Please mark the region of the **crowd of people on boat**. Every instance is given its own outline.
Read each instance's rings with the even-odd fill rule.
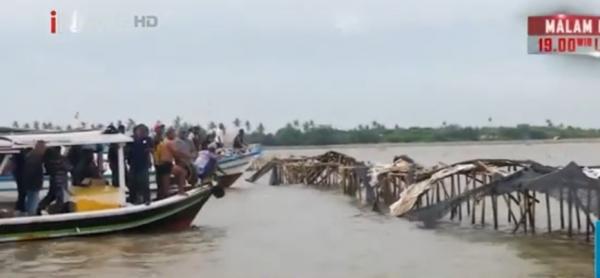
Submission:
[[[126,163],[125,172],[125,185],[128,189],[128,202],[132,204],[149,204],[151,200],[150,182],[151,168],[155,170],[157,189],[156,198],[160,200],[171,195],[172,182],[177,186],[177,193],[186,195],[186,187],[211,178],[218,170],[218,159],[222,154],[225,143],[225,128],[222,124],[215,130],[203,135],[198,127],[187,129],[176,129],[157,122],[151,133],[147,125],[139,124],[133,128],[132,141],[124,146],[123,155]],[[84,186],[91,180],[103,180],[105,172],[103,160],[104,145],[71,146],[67,148],[58,146],[46,146],[46,142],[38,141],[33,148],[22,150],[11,157],[11,171],[17,186],[17,200],[14,208],[17,215],[40,215],[48,212],[50,205],[54,208],[53,212],[68,212],[74,210],[72,203],[68,202],[69,186],[69,175],[72,186]],[[110,185],[117,187],[121,186],[119,178],[119,144],[109,144],[108,149],[108,163],[111,174]],[[244,131],[240,129],[233,141],[233,152],[244,152],[247,146],[244,140]],[[127,133],[123,125],[115,126],[111,124],[106,128],[106,133]],[[39,196],[43,186],[45,175],[49,176],[49,187],[46,195],[41,201]]]

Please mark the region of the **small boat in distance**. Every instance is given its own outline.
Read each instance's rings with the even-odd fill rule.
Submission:
[[[223,191],[220,187],[209,185],[188,188],[185,195],[175,195],[147,204],[134,205],[126,202],[126,187],[122,186],[117,188],[107,185],[103,191],[115,195],[117,201],[115,206],[110,208],[79,210],[72,212],[33,216],[15,217],[8,213],[5,205],[2,214],[7,218],[0,218],[0,242],[4,242],[88,235],[137,230],[145,230],[150,228],[173,229],[180,229],[189,227],[199,211],[213,194],[218,197],[222,197]],[[126,143],[132,141],[131,137],[121,134],[107,134],[102,131],[88,131],[51,133],[26,133],[0,136],[0,153],[3,157],[0,166],[0,173],[6,167],[9,157],[23,149],[31,148],[39,141],[44,141],[48,147],[57,146],[65,147],[72,146],[107,144],[115,143],[119,145],[118,154],[119,172],[124,174],[119,175],[120,184],[125,184],[125,168],[123,147]]]
[[[221,174],[218,178],[220,186],[225,187],[230,187],[243,173],[254,159],[260,157],[262,153],[262,149],[260,145],[251,145],[247,150],[243,152],[239,152],[231,151],[223,156],[218,162],[218,166],[220,170]]]

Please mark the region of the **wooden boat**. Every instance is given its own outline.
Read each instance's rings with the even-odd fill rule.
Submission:
[[[218,162],[218,165],[222,172],[217,173],[219,177],[218,181],[218,185],[224,188],[229,187],[236,182],[253,160],[262,154],[262,149],[260,145],[251,145],[245,153],[236,153],[230,150],[227,151],[227,154],[220,158]],[[0,192],[7,192],[16,191],[16,185],[11,174],[8,173],[4,175],[0,175]],[[106,180],[111,180],[112,175],[110,171],[107,163],[105,163],[104,168],[106,170],[103,177]],[[154,169],[151,169],[151,174],[150,178],[151,182],[151,188],[155,190],[155,176],[153,173]],[[106,156],[104,161],[107,161]]]
[[[218,184],[223,187],[230,187],[243,173],[249,165],[254,159],[258,157],[262,154],[262,150],[260,145],[254,145],[249,148],[246,152],[242,153],[232,153],[228,155],[223,156],[219,161],[219,167],[223,173],[218,177],[219,182]]]
[[[125,202],[126,188],[122,186],[117,189],[112,189],[118,191],[118,204],[113,208],[35,216],[0,218],[0,242],[15,241],[88,235],[137,230],[144,230],[158,227],[162,229],[179,229],[188,227],[202,207],[213,194],[218,197],[222,197],[223,191],[220,187],[210,186],[205,186],[193,188],[187,191],[185,195],[175,195],[147,204],[135,205]],[[132,139],[122,134],[106,134],[101,131],[10,135],[0,136],[0,154],[4,154],[0,168],[0,172],[6,165],[9,156],[25,148],[31,148],[39,140],[45,141],[47,146],[64,146],[106,144],[113,143],[119,144],[119,172],[124,174],[124,163],[123,146]],[[121,184],[124,184],[125,178],[123,174],[119,177]]]

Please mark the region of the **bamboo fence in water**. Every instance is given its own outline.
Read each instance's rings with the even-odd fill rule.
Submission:
[[[520,231],[526,234],[553,233],[563,233],[570,237],[581,235],[589,241],[595,230],[594,223],[600,213],[600,171],[571,163],[563,167],[553,167],[542,165],[536,162],[500,159],[479,159],[425,168],[406,156],[395,157],[393,163],[388,165],[367,164],[341,153],[330,151],[318,156],[304,157],[276,158],[254,165],[257,170],[248,180],[253,182],[270,172],[269,181],[270,185],[303,184],[320,188],[338,188],[344,193],[376,208],[388,207],[391,214],[432,225],[442,218],[459,223],[506,230],[516,233]]]

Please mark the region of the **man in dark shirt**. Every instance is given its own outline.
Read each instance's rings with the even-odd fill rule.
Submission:
[[[26,155],[29,150],[22,150],[18,153],[13,155],[12,160],[12,173],[16,183],[17,187],[18,196],[17,197],[17,201],[15,205],[15,210],[19,213],[23,213],[26,211],[25,204],[25,199],[26,193],[25,186],[23,182],[24,172],[25,159]]]
[[[149,174],[149,169],[151,165],[151,154],[153,147],[152,139],[148,135],[148,129],[144,124],[135,126],[133,140],[130,144],[127,157],[131,179],[130,192],[130,199],[132,203],[137,204],[143,203],[150,204]]]
[[[51,203],[55,201],[58,207],[62,208],[64,201],[64,192],[68,185],[68,176],[69,166],[65,158],[61,153],[61,147],[52,147],[47,149],[44,158],[44,165],[50,178],[50,182],[49,189],[46,195],[39,204],[38,209],[38,214],[40,214],[42,210],[46,210]]]
[[[238,152],[244,152],[247,147],[244,137],[244,130],[242,129],[240,129],[238,133],[235,137],[234,139],[233,146],[234,150]]]
[[[26,212],[30,215],[37,215],[37,209],[39,201],[39,191],[42,189],[44,177],[43,164],[43,158],[46,148],[45,142],[41,141],[37,141],[33,150],[26,155],[25,160],[23,178],[23,182],[26,190],[25,203]]]

